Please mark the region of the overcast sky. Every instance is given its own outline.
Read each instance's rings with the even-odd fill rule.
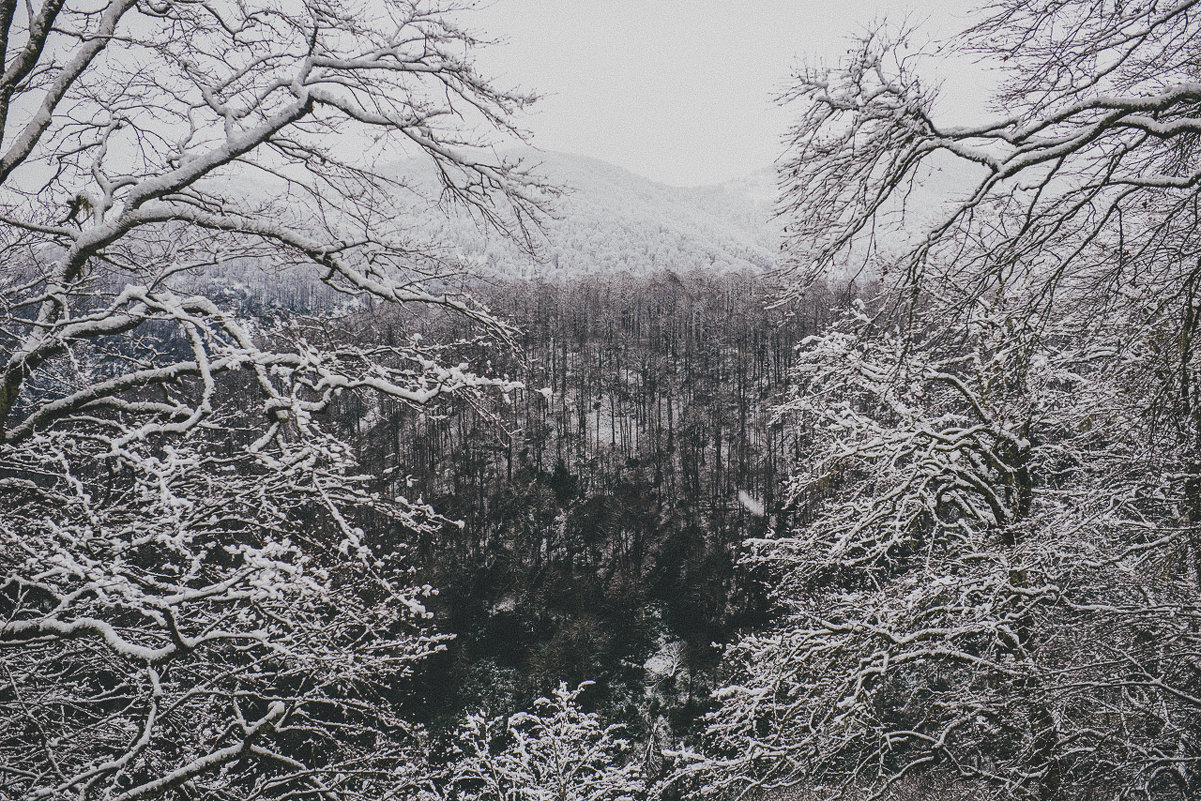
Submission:
[[[777,155],[788,114],[771,103],[800,59],[833,61],[847,48],[849,37],[880,17],[924,23],[939,36],[963,28],[969,9],[979,4],[968,0],[497,0],[464,21],[508,42],[480,54],[480,66],[495,79],[543,93],[538,109],[523,120],[541,148],[594,156],[667,184],[692,185],[724,181],[769,165]],[[947,92],[952,101],[967,106],[981,98],[960,68],[950,72]]]

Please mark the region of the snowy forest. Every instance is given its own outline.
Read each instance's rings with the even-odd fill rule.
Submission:
[[[483,73],[472,3],[421,0],[0,0],[0,801],[735,801],[1188,801],[1201,795],[1201,0],[983,0],[963,31],[929,44],[919,28],[870,19],[837,63],[778,64],[790,126],[772,172],[696,189],[669,188],[594,160],[538,150],[522,119],[539,98]],[[1000,75],[984,119],[960,119],[941,101],[935,56],[951,51]]]

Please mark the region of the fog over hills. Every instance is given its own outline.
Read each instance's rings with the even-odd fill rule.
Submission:
[[[586,156],[528,150],[517,153],[562,194],[555,204],[555,216],[536,239],[540,255],[535,259],[496,231],[487,230],[464,212],[437,207],[426,201],[400,206],[398,221],[447,252],[450,265],[461,265],[463,273],[487,277],[548,279],[587,275],[645,275],[656,272],[768,270],[778,265],[784,223],[775,213],[777,192],[775,168],[769,165],[728,182],[698,187],[677,187],[659,183],[603,161]],[[914,245],[926,226],[942,221],[951,208],[947,199],[969,196],[980,176],[974,168],[946,159],[935,159],[899,201],[887,205],[874,232],[876,251],[873,258],[891,258]],[[396,166],[397,173],[420,195],[437,195],[436,181],[425,164],[410,161]],[[853,248],[846,258],[846,273],[865,278],[874,274],[874,265],[862,265],[860,248]]]
[[[688,188],[660,184],[597,159],[560,153],[532,152],[526,157],[551,184],[564,190],[556,204],[556,217],[548,222],[539,241],[540,259],[532,259],[513,243],[493,231],[485,231],[464,214],[452,214],[448,220],[434,209],[420,210],[414,205],[404,211],[426,218],[418,225],[424,235],[451,249],[452,259],[462,263],[465,271],[490,276],[551,278],[587,274],[645,274],[661,270],[684,271],[700,268],[719,270],[764,270],[773,266],[778,246],[779,225],[773,217],[774,174],[769,167],[725,184]],[[400,165],[399,171],[411,175],[417,164]]]
[[[487,226],[462,207],[437,202],[441,187],[430,163],[413,159],[397,162],[382,171],[401,186],[380,215],[386,226],[413,243],[420,252],[439,255],[440,268],[423,261],[419,268],[442,276],[423,279],[432,290],[469,288],[478,279],[565,279],[578,276],[641,276],[664,272],[769,270],[775,265],[783,225],[774,217],[775,173],[769,166],[727,183],[684,188],[659,183],[600,160],[584,156],[527,150],[502,154],[510,158],[518,156],[560,194],[553,202],[553,215],[533,237],[537,252],[533,257],[518,243]],[[179,288],[189,291],[200,284],[305,308],[339,306],[347,299],[321,284],[308,281],[308,265],[230,258],[181,278]],[[283,204],[289,214],[306,215],[338,228],[337,214],[304,211],[305,200],[288,197],[286,186],[267,177],[250,189],[248,207]],[[361,223],[350,219],[348,229],[352,236]]]
[[[525,149],[501,154],[508,159],[518,156],[560,194],[553,202],[553,215],[533,237],[537,252],[534,257],[519,243],[484,224],[463,207],[437,202],[442,187],[429,162],[412,159],[395,162],[383,171],[401,186],[380,218],[423,253],[438,254],[441,266],[421,265],[429,288],[468,289],[478,279],[567,279],[580,276],[645,276],[656,273],[766,271],[778,266],[784,223],[775,213],[777,190],[775,169],[769,165],[730,182],[694,187],[677,187],[659,183],[598,159],[579,155]],[[944,212],[940,195],[960,195],[974,177],[956,165],[944,172],[940,167],[926,174],[902,204],[881,213],[875,244],[886,257],[914,244],[911,217],[928,223]],[[297,282],[289,265],[250,263],[226,263],[200,272],[203,277],[260,295],[275,296]],[[303,307],[337,305],[339,297],[329,288],[307,283],[306,297],[297,300]],[[856,247],[848,254],[846,273],[863,278],[874,272],[859,261],[861,255]],[[268,181],[260,183],[259,197],[282,196]]]

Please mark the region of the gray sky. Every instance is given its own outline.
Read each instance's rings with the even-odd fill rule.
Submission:
[[[799,59],[833,61],[848,45],[848,38],[879,17],[924,21],[935,34],[944,35],[963,27],[971,0],[499,0],[464,19],[469,25],[508,42],[481,53],[480,66],[500,82],[538,91],[545,97],[524,121],[539,147],[594,156],[667,184],[689,185],[722,181],[765,167],[776,157],[788,114],[770,103]],[[981,97],[960,69],[950,71],[946,88],[951,106],[969,106]]]

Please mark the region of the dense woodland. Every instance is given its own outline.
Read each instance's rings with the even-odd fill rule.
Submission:
[[[466,711],[516,712],[564,682],[596,682],[584,698],[643,732],[661,716],[682,733],[695,725],[714,685],[720,649],[737,631],[765,623],[771,602],[762,577],[739,566],[742,541],[789,525],[795,514],[780,493],[788,466],[805,451],[796,433],[773,421],[799,341],[828,325],[838,298],[826,292],[804,306],[772,310],[773,282],[764,273],[689,272],[488,283],[475,293],[514,327],[507,347],[480,346],[460,319],[443,315],[399,316],[387,306],[341,313],[338,324],[360,343],[395,343],[399,332],[459,345],[454,352],[522,383],[504,394],[445,399],[418,406],[387,401],[365,404],[355,396],[335,403],[328,413],[355,449],[358,462],[384,492],[406,492],[430,504],[447,522],[418,536],[398,530],[419,582],[438,589],[428,602],[438,631],[454,635],[408,691],[424,698],[420,713],[432,725],[454,726]],[[322,311],[323,298],[300,297],[284,286],[227,292],[244,313],[266,319],[295,319]]]
[[[680,801],[959,801],[1190,801],[1201,787],[1201,0],[996,0],[980,9],[953,46],[1002,74],[991,120],[971,125],[949,120],[926,70],[943,56],[883,23],[864,32],[837,65],[796,70],[782,99],[794,116],[778,165],[781,255],[769,271],[748,193],[637,188],[628,209],[669,208],[666,220],[555,221],[559,189],[511,144],[531,94],[500,88],[476,71],[463,8],[435,1],[157,2],[0,2],[0,699],[0,798],[24,801]],[[589,249],[629,271],[574,270]],[[348,140],[403,158],[374,163]],[[621,171],[587,168],[616,193]],[[464,246],[448,240],[468,222],[480,226]],[[651,241],[593,243],[637,230]],[[538,280],[539,251],[556,266]],[[395,164],[423,164],[411,180]]]
[[[595,681],[610,713],[640,726],[664,713],[682,727],[706,704],[720,651],[714,646],[765,617],[767,599],[758,580],[736,568],[741,541],[782,523],[779,485],[797,444],[794,436],[769,422],[796,344],[830,315],[829,302],[816,302],[806,316],[766,310],[770,284],[763,275],[695,272],[493,285],[480,293],[492,308],[504,310],[519,330],[510,360],[493,359],[493,368],[521,378],[528,388],[482,406],[453,403],[436,412],[399,406],[367,413],[347,408],[372,473],[399,476],[442,514],[456,521],[417,543],[414,555],[421,577],[441,591],[434,608],[441,629],[460,635],[430,664],[431,692],[455,711],[483,706],[509,712],[564,682]],[[657,675],[643,664],[663,650],[671,672]],[[456,339],[455,332],[437,332],[441,341]]]

